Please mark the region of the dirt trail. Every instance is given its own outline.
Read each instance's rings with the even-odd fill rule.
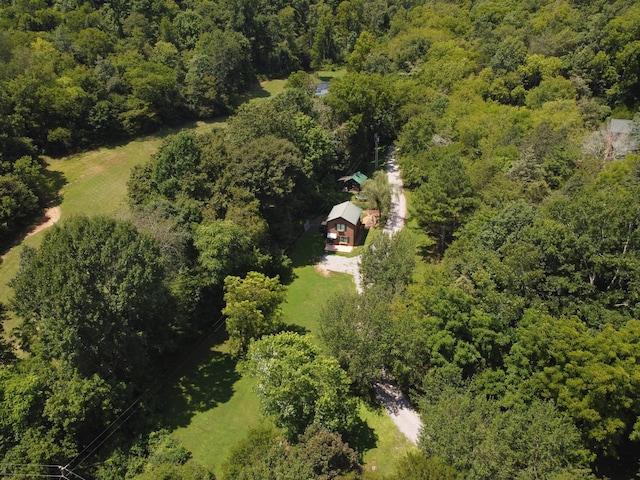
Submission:
[[[60,206],[54,206],[56,207],[51,207],[46,210],[42,218],[40,223],[22,237],[21,241],[37,233],[50,227],[56,223],[60,219],[61,215]],[[4,262],[7,255],[6,252],[0,259],[0,263]]]
[[[42,218],[41,223],[32,229],[25,237],[27,238],[40,232],[50,227],[58,222],[61,216],[61,211],[59,206],[55,206],[47,209],[44,214]]]

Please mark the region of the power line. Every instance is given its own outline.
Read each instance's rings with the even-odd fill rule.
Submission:
[[[59,467],[61,474],[61,478],[68,480],[76,479],[81,480],[85,480],[85,479],[71,470],[66,467],[59,466],[61,467]],[[67,477],[67,475],[72,475],[72,478]]]
[[[60,467],[58,465],[46,464],[37,464],[15,463],[0,463],[0,467],[31,467],[52,468],[56,468]]]
[[[80,479],[83,478],[78,476],[70,470],[70,466],[78,461],[74,468],[78,468],[110,438],[121,427],[137,412],[141,405],[141,401],[146,397],[156,393],[173,378],[176,373],[180,370],[195,353],[201,345],[208,341],[213,334],[217,332],[224,323],[224,315],[221,315],[219,319],[213,323],[212,329],[215,325],[215,329],[205,336],[196,344],[196,348],[192,348],[185,356],[175,369],[155,386],[150,388],[135,400],[91,442],[73,459],[63,468]],[[81,456],[102,438],[103,439],[83,457]],[[131,411],[126,417],[124,416]],[[122,421],[118,424],[121,419]]]
[[[13,463],[0,463],[5,471],[0,473],[0,477],[18,477],[22,478],[26,477],[33,478],[55,478],[69,480],[76,479],[81,480],[85,480],[84,478],[67,468],[59,465],[45,464],[35,464]],[[10,468],[29,467],[41,469],[47,469],[50,473],[30,473],[24,472],[6,471],[6,467]],[[54,468],[58,473],[52,474],[51,472]]]
[[[0,477],[26,477],[49,478],[54,478],[63,479],[66,478],[59,474],[40,474],[20,473],[0,473]]]

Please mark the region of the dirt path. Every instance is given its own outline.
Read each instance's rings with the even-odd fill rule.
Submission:
[[[413,408],[409,401],[399,389],[395,383],[388,380],[378,382],[374,386],[375,392],[387,412],[400,431],[413,443],[417,444],[422,423],[418,413]]]
[[[401,432],[413,443],[417,443],[422,423],[418,413],[413,408],[408,400],[393,381],[382,380],[373,386],[377,396],[393,421]],[[392,147],[389,151],[386,158],[386,169],[389,182],[392,186],[393,190],[390,216],[382,232],[393,235],[404,227],[407,213],[407,204],[403,189],[403,184],[394,153],[396,148]],[[317,268],[321,271],[330,271],[346,273],[353,275],[358,293],[362,293],[361,277],[359,271],[360,256],[349,258],[336,255],[324,254]]]
[[[37,233],[50,227],[56,223],[60,219],[61,213],[59,205],[54,207],[51,207],[46,210],[39,224],[21,238],[20,242],[16,242],[16,246],[25,239]],[[8,254],[9,250],[0,257],[0,263],[4,262]]]
[[[61,211],[59,206],[55,206],[47,209],[44,214],[41,220],[41,223],[35,227],[29,232],[26,234],[25,239],[40,232],[50,227],[56,223],[60,219],[61,215]]]

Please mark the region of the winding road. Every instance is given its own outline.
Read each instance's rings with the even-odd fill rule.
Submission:
[[[385,409],[400,431],[413,443],[417,443],[422,425],[421,419],[406,397],[400,390],[395,383],[387,379],[382,379],[374,385],[375,392]],[[391,147],[386,157],[385,167],[388,179],[393,189],[390,216],[382,232],[392,235],[404,227],[407,211],[407,204],[403,189],[403,184],[394,153],[396,147]],[[359,271],[359,256],[349,258],[337,255],[324,254],[318,266],[322,270],[352,274],[357,292],[362,293],[361,277]]]

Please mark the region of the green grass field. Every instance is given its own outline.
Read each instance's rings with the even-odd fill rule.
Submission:
[[[111,148],[102,148],[98,150],[62,159],[47,159],[48,169],[62,185],[60,193],[62,200],[60,205],[62,222],[68,217],[79,214],[94,215],[100,214],[113,215],[121,211],[126,211],[126,185],[131,167],[145,161],[157,150],[161,142],[161,137],[149,137],[133,141],[125,145]],[[6,302],[12,293],[6,283],[15,276],[19,262],[19,253],[22,248],[21,244],[12,248],[4,255],[2,264],[0,264],[0,301]],[[23,244],[37,246],[41,241],[44,231],[26,239]]]
[[[163,140],[167,135],[175,133],[183,128],[203,132],[215,125],[225,125],[218,119],[205,122],[193,122],[177,129],[166,129],[156,135],[140,138],[119,146],[105,147],[93,151],[58,159],[47,159],[47,169],[51,175],[61,186],[60,195],[62,200],[60,204],[61,214],[60,222],[73,215],[115,215],[126,216],[127,210],[126,200],[128,180],[131,168],[148,160],[159,148]],[[19,255],[22,245],[36,246],[40,245],[44,231],[28,238],[4,254],[0,269],[0,302],[6,303],[12,294],[7,284],[16,274],[19,263]],[[10,320],[6,326],[8,331],[14,322]]]
[[[247,100],[258,98],[266,98],[277,94],[283,91],[287,80],[285,79],[273,79],[271,80],[261,81],[253,86],[246,95]],[[340,78],[346,74],[346,69],[337,69],[335,70],[328,70],[318,71],[313,74],[317,79],[319,81],[330,81],[335,78]]]
[[[165,395],[169,417],[180,418],[175,427],[174,434],[192,453],[195,460],[214,471],[217,477],[221,476],[220,467],[232,446],[244,436],[251,427],[267,420],[260,415],[257,397],[253,391],[255,382],[252,378],[242,377],[224,344],[209,346],[198,362],[187,367],[177,386]],[[313,336],[315,342],[323,348],[319,324],[321,308],[330,297],[340,291],[354,288],[353,278],[349,275],[336,273],[326,276],[316,271],[313,264],[323,252],[323,244],[321,235],[307,233],[300,238],[290,254],[294,265],[294,279],[288,286],[286,303],[282,305],[285,322],[305,330]],[[366,423],[368,432],[375,440],[374,445],[364,452],[363,458],[368,478],[379,478],[393,472],[396,459],[413,446],[398,430],[388,415],[361,403],[359,415]],[[194,400],[205,386],[215,400]],[[220,393],[220,383],[224,386],[227,396]],[[212,385],[208,385],[213,379],[219,379]]]
[[[166,407],[165,415],[167,424],[173,428],[173,434],[192,454],[194,459],[216,473],[218,479],[221,475],[220,467],[228,455],[231,447],[243,438],[251,427],[259,424],[262,420],[257,397],[253,391],[255,380],[241,375],[236,362],[229,354],[225,344],[217,344],[212,338],[194,356],[195,361],[184,369],[179,381],[165,392],[163,396]]]

